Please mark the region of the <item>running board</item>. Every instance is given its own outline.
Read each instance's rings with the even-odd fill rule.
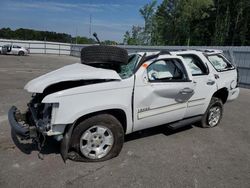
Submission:
[[[170,128],[176,130],[174,129],[178,129],[187,125],[189,125],[196,122],[200,121],[202,118],[202,116],[197,116],[193,117],[190,118],[186,119],[185,119],[172,123],[171,123],[167,126],[170,127]]]

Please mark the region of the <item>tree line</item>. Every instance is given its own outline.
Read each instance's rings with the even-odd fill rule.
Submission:
[[[250,45],[250,0],[165,0],[157,7],[157,0],[155,0],[143,6],[139,11],[144,20],[144,27],[133,25],[131,31],[126,32],[124,36],[124,43],[130,45],[204,45],[209,46],[214,45],[239,46]]]
[[[27,40],[49,41],[54,42],[72,43],[83,44],[94,44],[97,42],[92,38],[83,37],[81,36],[73,37],[70,35],[65,33],[61,33],[46,31],[41,31],[30,29],[21,28],[14,30],[9,29],[11,28],[1,28],[0,31],[0,38],[5,39]],[[114,41],[108,40],[106,40],[101,43],[109,45],[116,44],[118,44]]]

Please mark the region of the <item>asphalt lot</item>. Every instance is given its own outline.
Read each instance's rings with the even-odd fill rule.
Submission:
[[[223,119],[220,126],[210,129],[204,129],[193,126],[174,132],[163,126],[128,135],[122,151],[119,156],[109,161],[98,163],[81,163],[68,160],[65,164],[59,153],[59,144],[52,140],[50,140],[46,143],[49,144],[43,152],[43,160],[38,158],[38,152],[35,146],[28,142],[17,147],[13,142],[11,138],[10,130],[7,119],[7,112],[11,105],[15,105],[24,110],[27,102],[30,98],[30,94],[23,90],[25,83],[31,79],[50,71],[71,63],[79,62],[78,58],[65,56],[41,55],[31,55],[26,57],[10,56],[1,56],[0,58],[0,187],[192,187],[196,188],[201,187],[245,187],[250,187],[250,90],[242,89],[239,97],[236,101],[226,104]]]

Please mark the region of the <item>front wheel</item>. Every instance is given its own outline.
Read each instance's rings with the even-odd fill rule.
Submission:
[[[123,128],[121,124],[114,116],[107,114],[101,114],[89,118],[79,123],[73,131],[72,140],[72,146],[82,158],[81,161],[92,162],[104,161],[112,158],[117,156],[120,152],[122,148],[124,140],[124,133]]]
[[[211,128],[216,126],[220,123],[223,113],[223,104],[220,98],[212,97],[211,101],[207,110],[205,114],[204,114],[202,119],[200,123],[199,121],[199,125],[204,128]]]

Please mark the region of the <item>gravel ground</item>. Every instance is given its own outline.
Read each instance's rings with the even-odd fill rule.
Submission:
[[[210,129],[203,129],[193,126],[173,132],[163,126],[149,129],[135,133],[126,136],[126,141],[122,150],[119,156],[109,161],[98,163],[86,163],[74,162],[69,160],[64,164],[59,152],[59,144],[53,140],[48,140],[46,149],[43,152],[43,160],[39,159],[36,147],[29,142],[16,146],[11,138],[10,129],[7,119],[7,112],[11,105],[15,105],[24,110],[27,102],[31,96],[23,90],[25,83],[31,79],[50,71],[71,63],[80,62],[77,58],[65,56],[41,55],[32,55],[24,57],[14,56],[1,56],[0,58],[0,97],[0,187],[121,187],[224,187],[228,188],[243,187],[250,187],[250,94],[250,90],[242,89],[239,97],[236,101],[226,104],[223,118],[220,126]]]

